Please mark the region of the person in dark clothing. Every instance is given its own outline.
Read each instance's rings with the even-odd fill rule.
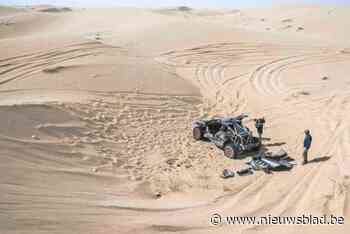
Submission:
[[[307,164],[308,162],[308,152],[311,146],[312,141],[312,137],[309,130],[306,130],[304,131],[305,135],[303,145],[304,149],[303,154],[303,160],[304,158],[303,164]]]
[[[255,126],[257,130],[259,137],[260,141],[262,140],[263,128],[264,128],[265,120],[264,118],[259,118],[261,119],[254,119],[255,123]]]

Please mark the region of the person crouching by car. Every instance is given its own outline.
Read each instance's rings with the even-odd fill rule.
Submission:
[[[259,140],[262,141],[263,127],[264,129],[265,120],[264,118],[260,118],[258,119],[254,119],[255,123],[255,127],[256,127],[258,135],[259,135]]]

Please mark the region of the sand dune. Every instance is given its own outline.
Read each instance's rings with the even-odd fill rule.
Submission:
[[[348,233],[350,166],[349,124],[346,120],[349,112],[349,81],[350,49],[347,27],[349,8],[321,6],[288,6],[265,9],[223,10],[204,10],[185,8],[163,9],[83,9],[63,10],[50,5],[31,8],[0,8],[0,113],[3,119],[0,124],[0,233],[280,233]],[[233,160],[223,157],[222,152],[211,144],[192,140],[191,124],[194,120],[215,116],[237,115],[243,113],[250,114],[246,124],[253,130],[253,118],[263,116],[267,121],[264,145],[269,150],[285,149],[299,163],[292,171],[267,174],[258,171],[252,175],[224,180],[220,176],[224,168],[244,169],[247,158]],[[211,225],[209,219],[213,213],[235,216],[288,216],[307,214],[345,216],[345,225],[332,226]],[[310,155],[311,164],[301,167],[303,131],[307,128],[311,130],[314,140]]]

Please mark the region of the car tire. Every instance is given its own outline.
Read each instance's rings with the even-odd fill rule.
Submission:
[[[224,155],[229,158],[231,159],[235,159],[238,155],[238,151],[235,145],[231,143],[230,143],[226,145],[225,144],[223,151],[224,151]]]
[[[202,139],[203,137],[203,133],[200,127],[197,127],[193,128],[193,138],[198,141]]]

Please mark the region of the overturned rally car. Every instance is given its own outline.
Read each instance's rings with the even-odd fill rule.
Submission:
[[[223,150],[226,157],[232,158],[236,158],[240,154],[244,152],[256,150],[260,149],[261,143],[258,137],[254,137],[251,131],[247,127],[243,126],[242,121],[244,118],[249,117],[246,115],[239,115],[241,116],[226,118],[215,118],[208,120],[203,120],[197,121],[193,123],[193,136],[195,140],[207,140],[215,144],[219,148]]]

